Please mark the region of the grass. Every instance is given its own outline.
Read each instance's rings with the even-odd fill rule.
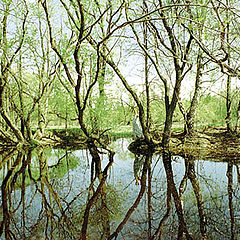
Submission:
[[[56,134],[60,135],[59,134],[63,135],[66,134],[65,136],[70,137],[85,136],[80,128],[81,127],[68,127],[66,130],[64,126],[57,126],[55,127],[47,128],[46,131],[50,133]],[[105,132],[104,135],[110,138],[115,138],[113,139],[121,138],[125,138],[132,137],[132,127],[128,125],[124,126],[117,126],[113,128],[112,128],[108,131]]]
[[[132,137],[133,133],[132,135],[132,127],[128,125],[126,126],[119,126],[112,129],[108,132],[109,137],[117,138]]]
[[[112,128],[109,129],[111,130],[106,131],[104,135],[106,135],[109,137],[117,138],[132,137],[132,126],[130,125],[119,125]],[[50,132],[63,133],[66,131],[68,137],[69,136],[74,136],[78,135],[79,136],[83,136],[82,130],[78,127],[75,126],[73,127],[70,126],[66,129],[65,126],[52,126],[46,129],[46,131]],[[195,125],[195,129],[200,129],[204,127],[210,127],[208,126],[215,127],[220,127],[224,126],[225,122],[207,123],[209,124],[196,122]],[[184,123],[182,122],[174,122],[172,127],[172,131],[183,131],[184,129]],[[159,126],[155,129],[160,132],[163,130],[164,126],[163,125]]]

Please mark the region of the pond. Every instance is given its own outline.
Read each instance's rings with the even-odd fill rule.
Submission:
[[[109,165],[108,154],[102,152],[101,157],[101,171],[107,170],[99,178],[95,178],[94,166],[91,161],[91,156],[88,150],[47,149],[39,148],[31,151],[15,150],[3,152],[0,158],[1,196],[0,221],[0,239],[85,239],[83,233],[85,232],[88,239],[203,239],[240,239],[240,182],[239,159],[229,159],[225,162],[213,160],[203,160],[199,157],[186,156],[172,156],[168,154],[158,154],[142,156],[131,153],[127,148],[132,139],[117,139],[111,146],[115,152],[113,164]]]

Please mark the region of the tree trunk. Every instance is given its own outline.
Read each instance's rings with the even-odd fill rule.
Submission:
[[[194,94],[188,111],[187,111],[184,128],[184,135],[190,135],[190,136],[194,134],[194,125],[196,112],[198,105],[200,89],[201,82],[202,70],[203,66],[201,62],[202,59],[201,54],[202,56],[201,52],[198,53],[197,62],[197,71],[195,81],[195,85]],[[201,51],[200,49],[199,51]]]
[[[203,203],[203,199],[201,191],[199,181],[198,183],[197,177],[195,171],[194,160],[188,159],[186,160],[185,158],[185,162],[187,162],[188,167],[187,165],[188,176],[191,182],[196,199],[197,203],[198,210],[200,223],[200,231],[202,236],[202,240],[207,239],[207,232],[206,228],[207,224],[206,220],[206,216]]]
[[[149,77],[148,59],[148,53],[147,55],[148,47],[148,38],[147,40],[148,34],[148,28],[147,23],[145,20],[143,23],[143,30],[144,46],[145,50],[144,51],[144,65],[145,83],[146,101],[146,129],[147,133],[149,133],[150,127],[150,94]],[[143,0],[144,15],[145,14],[149,13],[148,12],[147,4],[146,4],[145,0]]]
[[[124,77],[121,73],[119,69],[115,63],[106,56],[103,56],[106,61],[111,68],[112,66],[112,68],[118,76],[122,82],[127,91],[130,93],[138,107],[139,111],[139,118],[143,132],[144,137],[146,141],[146,142],[150,143],[151,142],[150,137],[147,133],[147,131],[145,119],[144,109],[142,104],[138,96],[134,90],[133,90]]]
[[[1,24],[1,31],[0,35],[1,35],[0,43],[2,52],[3,52],[0,60],[1,73],[0,78],[0,114],[4,120],[7,126],[11,129],[18,141],[23,142],[24,142],[24,138],[21,132],[13,122],[9,116],[8,115],[6,110],[5,93],[5,88],[7,88],[8,78],[8,73],[17,55],[21,49],[23,45],[23,43],[25,36],[25,26],[27,18],[28,13],[27,8],[23,19],[22,26],[22,31],[20,40],[16,49],[13,53],[9,53],[9,48],[7,36],[7,30],[8,16],[10,13],[10,8],[12,1],[7,1],[6,4],[4,11],[4,15]]]
[[[164,83],[165,93],[165,104],[166,116],[163,134],[162,141],[162,145],[164,149],[168,149],[171,135],[171,131],[174,111],[175,111],[179,98],[181,84],[183,79],[187,72],[191,69],[191,64],[190,67],[184,73],[185,65],[186,67],[187,58],[190,52],[190,48],[192,43],[193,37],[190,35],[188,40],[186,46],[184,46],[185,49],[183,53],[183,60],[182,57],[177,57],[180,55],[178,47],[178,44],[175,39],[176,39],[173,29],[169,24],[170,23],[166,20],[168,19],[165,15],[164,11],[161,10],[160,13],[161,19],[162,17],[162,22],[168,36],[169,43],[171,47],[171,52],[173,55],[173,61],[175,73],[175,84],[171,101],[171,103],[169,103],[168,87],[166,83]],[[159,0],[160,6],[161,7],[163,7],[162,0]],[[192,18],[190,9],[189,7],[190,17]]]
[[[227,128],[227,132],[232,132],[231,123],[231,76],[228,75],[227,78],[226,95],[226,119],[225,117]],[[227,30],[226,35],[227,47],[228,57],[227,62],[229,66],[230,64],[230,57],[231,59],[230,51],[231,53],[230,44],[229,34],[230,28],[229,30],[230,25],[229,20],[229,10],[227,10],[226,15],[226,23],[227,21],[226,30]],[[229,8],[229,0],[227,0],[226,3]]]
[[[16,136],[17,140],[23,142],[24,140],[24,139],[21,132],[15,125],[7,114],[4,108],[4,95],[5,91],[4,86],[1,86],[0,84],[0,113],[2,117],[5,121],[6,125],[7,124],[14,134]]]
[[[179,66],[177,66],[179,65],[175,66],[176,74],[176,81],[173,94],[170,105],[169,102],[168,92],[165,88],[165,102],[166,116],[164,128],[163,132],[162,143],[163,148],[168,149],[171,136],[171,131],[173,119],[173,115],[177,105],[179,97],[181,84],[182,80],[182,72]]]
[[[231,132],[232,131],[231,126],[231,94],[230,96],[231,88],[231,77],[229,76],[227,76],[227,85],[226,90],[227,94],[226,99],[226,119],[225,117],[227,128],[227,132]]]

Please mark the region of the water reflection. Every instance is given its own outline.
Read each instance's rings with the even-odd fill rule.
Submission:
[[[140,174],[142,170],[143,165],[146,160],[146,157],[148,156],[137,154],[135,154],[133,166],[134,172],[134,177],[136,181],[136,183],[134,184],[139,185],[139,184],[140,178],[141,180]]]
[[[92,160],[91,150],[83,150],[45,149],[41,148],[27,151],[20,149],[2,152],[0,160],[1,195],[0,222],[0,239],[121,239],[240,239],[240,187],[239,161],[234,160],[225,162],[203,161],[187,155],[180,157],[173,156],[168,152],[156,155],[135,155],[126,149],[129,143],[128,139],[118,139],[112,146],[117,154],[113,157],[106,153],[102,153],[99,159]]]

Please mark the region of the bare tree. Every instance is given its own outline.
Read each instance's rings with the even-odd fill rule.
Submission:
[[[18,141],[24,142],[24,137],[7,112],[6,104],[8,84],[9,82],[9,76],[11,73],[11,68],[15,61],[18,54],[22,48],[26,32],[25,28],[28,14],[27,4],[24,0],[22,4],[24,10],[25,8],[25,12],[23,15],[23,19],[21,23],[21,33],[18,37],[19,42],[12,47],[13,51],[10,51],[10,47],[8,41],[11,39],[8,39],[8,24],[11,6],[12,8],[13,2],[8,0],[5,5],[3,13],[0,27],[1,33],[0,44],[2,52],[1,61],[1,65],[0,88],[0,110],[1,116],[5,123],[7,127],[11,129]],[[7,134],[3,133],[4,137],[10,138],[14,143],[14,140]]]
[[[162,81],[164,87],[165,95],[165,110],[166,114],[165,119],[165,124],[163,132],[162,144],[164,147],[168,147],[171,135],[171,130],[174,112],[176,108],[179,98],[181,84],[185,76],[190,69],[192,65],[188,62],[188,58],[193,40],[193,37],[188,33],[188,40],[183,43],[179,40],[178,32],[174,29],[176,24],[181,30],[181,25],[177,23],[177,19],[176,21],[168,17],[168,7],[163,5],[163,1],[159,1],[159,8],[156,4],[150,7],[155,10],[148,14],[145,20],[148,22],[148,26],[151,36],[147,39],[152,39],[153,43],[149,43],[149,45],[153,46],[151,51],[145,47],[140,38],[133,24],[131,24],[132,29],[138,43],[141,48],[145,53],[150,60],[160,81]],[[174,71],[174,85],[170,92],[171,83],[169,83],[163,72],[163,67],[167,67],[166,64],[159,65],[164,60],[161,55],[163,52],[167,60],[171,59],[169,62],[169,66],[173,67]],[[175,11],[176,15],[181,11],[179,6],[172,7]],[[187,4],[183,7],[189,10],[189,6]],[[172,90],[172,96],[169,95]],[[182,28],[183,32],[184,30],[183,26]],[[169,9],[171,10],[171,6]],[[190,15],[191,18],[191,12]]]

